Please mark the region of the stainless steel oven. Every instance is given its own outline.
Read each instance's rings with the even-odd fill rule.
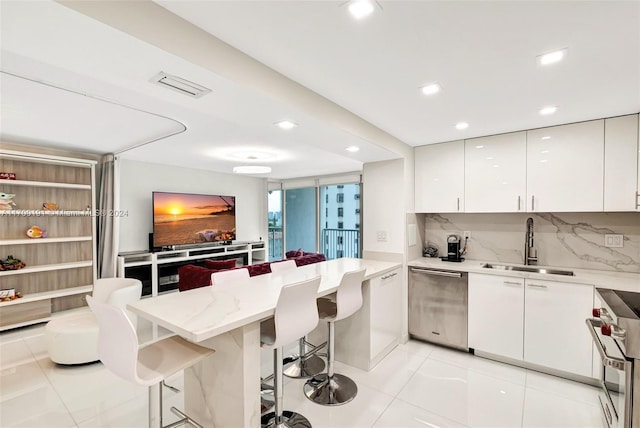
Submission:
[[[599,397],[604,425],[609,428],[640,428],[640,293],[634,293],[601,289],[596,289],[602,303],[602,307],[593,310],[593,317],[586,320],[589,329],[599,354],[601,363],[600,392]]]

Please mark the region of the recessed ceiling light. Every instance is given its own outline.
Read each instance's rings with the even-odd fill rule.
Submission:
[[[556,106],[549,106],[541,109],[539,112],[542,115],[549,115],[553,114],[557,111],[558,107]]]
[[[297,126],[297,124],[293,122],[286,120],[275,123],[275,125],[276,125],[282,129],[288,130],[293,128]]]
[[[355,0],[350,3],[348,7],[349,11],[354,18],[359,20],[371,14],[374,10],[374,6],[370,0]]]
[[[248,165],[243,166],[237,166],[233,168],[233,172],[239,174],[258,174],[269,173],[272,171],[271,167],[266,166]]]
[[[424,95],[432,95],[437,93],[441,91],[441,86],[437,83],[433,83],[421,87],[421,90]]]
[[[482,145],[476,145],[475,148],[477,149],[481,149],[485,147]]]
[[[231,153],[231,157],[242,160],[250,161],[254,161],[271,159],[275,157],[275,155],[270,153],[255,151],[241,151],[237,152]]]
[[[551,139],[551,136],[544,136],[540,138],[543,140],[547,140]]]
[[[351,146],[344,149],[346,150],[353,153],[357,152],[361,149],[359,147],[355,146]]]
[[[455,125],[456,129],[461,130],[467,129],[469,126],[470,125],[466,122],[459,122]]]
[[[540,65],[544,66],[556,63],[560,61],[565,57],[567,49],[563,49],[550,52],[537,56],[537,60]]]

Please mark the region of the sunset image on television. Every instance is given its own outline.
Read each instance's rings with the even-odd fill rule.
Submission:
[[[231,196],[208,195],[153,192],[154,233],[154,246],[157,247],[223,241],[236,240],[235,219],[235,198]]]

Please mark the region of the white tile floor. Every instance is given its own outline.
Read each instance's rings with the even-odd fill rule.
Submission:
[[[521,427],[601,427],[596,388],[423,343],[412,341],[398,347],[371,372],[365,372],[336,362],[336,371],[352,377],[358,385],[358,395],[352,402],[340,407],[322,407],[308,401],[302,394],[302,380],[288,380],[285,389],[285,408],[305,414],[314,427]],[[144,428],[147,423],[147,389],[130,385],[114,376],[99,363],[75,367],[57,366],[49,360],[44,346],[43,329],[41,325],[0,334],[0,427],[80,427]],[[166,392],[164,397],[181,408],[182,395]],[[181,387],[183,377],[179,374],[168,382]]]

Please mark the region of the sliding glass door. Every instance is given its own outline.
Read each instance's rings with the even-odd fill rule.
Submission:
[[[316,187],[285,189],[285,241],[287,250],[296,250],[301,249],[306,252],[317,252],[317,218]]]

